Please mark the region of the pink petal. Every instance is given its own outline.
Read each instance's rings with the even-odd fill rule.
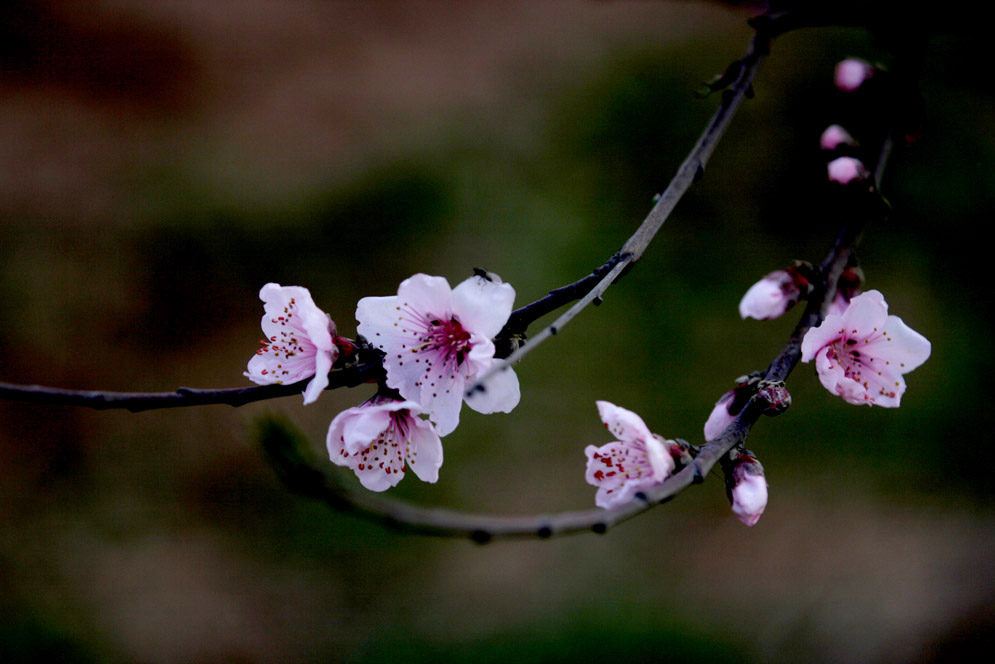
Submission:
[[[468,332],[481,335],[491,339],[497,335],[508,320],[511,313],[515,295],[514,289],[508,284],[491,281],[480,276],[473,276],[459,284],[453,291],[453,313],[456,318]]]
[[[601,418],[611,433],[623,442],[629,443],[636,440],[646,441],[652,438],[652,434],[641,418],[633,412],[606,401],[597,401],[596,404]]]

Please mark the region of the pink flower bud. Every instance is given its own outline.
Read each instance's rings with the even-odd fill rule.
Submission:
[[[856,90],[869,78],[873,75],[873,68],[867,61],[856,58],[848,58],[838,63],[835,69],[834,81],[837,88],[846,92],[852,92]]]
[[[830,151],[836,150],[841,145],[854,146],[858,143],[841,125],[833,124],[826,128],[820,136],[820,145],[823,150]]]
[[[739,312],[743,319],[750,317],[759,320],[765,320],[779,317],[798,302],[802,294],[802,288],[808,289],[808,280],[798,271],[797,265],[785,270],[778,270],[770,273],[751,287],[744,296],[739,305]]]
[[[850,157],[839,157],[829,163],[827,167],[829,180],[841,184],[845,185],[856,180],[862,180],[869,177],[869,173],[865,166],[857,159]]]
[[[731,490],[731,502],[732,510],[744,525],[751,527],[756,524],[764,511],[768,500],[768,488],[762,466],[751,457],[750,460],[739,464],[733,471],[734,485]]]

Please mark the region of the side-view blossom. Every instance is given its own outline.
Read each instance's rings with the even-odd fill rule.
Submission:
[[[930,355],[932,345],[922,335],[908,327],[898,316],[888,315],[888,306],[880,292],[872,290],[855,296],[841,315],[831,314],[817,327],[810,329],[802,340],[802,362],[809,362],[814,359],[820,380],[827,390],[843,398],[847,403],[898,407],[906,386],[903,375],[920,366]]]
[[[601,446],[588,445],[585,450],[587,460],[586,481],[597,488],[596,505],[605,509],[631,501],[636,493],[659,483],[672,473],[676,466],[667,442],[660,436],[651,432],[643,421],[637,414],[606,401],[598,401],[597,405],[601,419],[609,430],[618,440]]]
[[[409,466],[420,480],[436,483],[443,458],[441,441],[432,424],[418,415],[422,411],[416,402],[402,401],[377,396],[363,404],[339,413],[330,424],[326,442],[331,462],[352,469],[364,487],[373,491],[383,491],[399,483]]]
[[[421,274],[417,274],[401,282],[396,296],[362,298],[357,304],[358,332],[383,352],[388,386],[398,390],[404,398],[419,403],[435,424],[439,435],[444,436],[456,429],[464,396],[464,386],[493,365],[495,350],[493,340],[510,316],[515,293],[511,285],[480,275],[469,278],[452,290],[445,278]],[[520,402],[519,378],[508,368],[492,378],[483,390],[467,401],[470,407],[481,413],[509,412]]]
[[[838,124],[833,124],[826,128],[820,136],[820,147],[826,151],[831,151],[836,150],[840,145],[854,146],[858,143],[847,130]]]
[[[327,314],[316,306],[308,290],[298,286],[281,286],[275,283],[268,283],[260,289],[259,297],[264,303],[264,314],[260,323],[265,336],[254,356],[250,359],[245,376],[259,385],[295,383],[313,375],[303,393],[305,406],[315,401],[328,384],[328,374],[338,355],[338,349],[332,340],[336,332],[334,323]]]
[[[850,157],[843,156],[833,160],[827,164],[828,179],[833,182],[845,185],[854,181],[867,179],[870,173],[860,160]]]
[[[786,269],[773,271],[751,286],[741,300],[738,308],[742,319],[751,318],[759,320],[773,319],[782,315],[797,303],[802,296],[810,293],[811,285],[804,273],[806,265],[800,262]]]
[[[839,62],[836,66],[834,74],[834,81],[837,88],[846,92],[852,92],[858,89],[867,80],[874,74],[874,68],[870,63],[864,60],[857,58],[848,58]]]
[[[739,454],[733,468],[727,475],[727,495],[730,501],[733,513],[747,526],[751,527],[756,524],[766,508],[768,500],[768,487],[762,466],[758,460],[750,454],[744,451]]]

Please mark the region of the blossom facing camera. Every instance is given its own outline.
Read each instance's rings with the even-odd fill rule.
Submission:
[[[365,488],[379,492],[399,484],[409,466],[420,480],[432,483],[436,482],[443,459],[441,440],[430,422],[418,416],[421,412],[419,404],[409,401],[400,401],[378,396],[365,403],[342,412],[334,418],[329,428],[326,441],[329,457],[333,463],[351,468]]]
[[[586,481],[597,488],[596,505],[606,509],[629,502],[640,491],[660,483],[673,472],[676,464],[670,452],[668,443],[659,435],[652,433],[637,414],[606,401],[598,401],[597,405],[601,419],[609,430],[618,440],[601,446],[588,445],[585,450],[587,460]]]
[[[744,525],[751,527],[755,525],[765,510],[768,500],[768,487],[762,465],[751,455],[741,452],[738,462],[731,472],[731,477],[727,477],[727,492],[733,512]]]
[[[857,142],[848,131],[838,124],[833,124],[826,128],[820,136],[820,146],[822,150],[829,151],[833,151],[842,145],[849,146],[856,146]]]
[[[417,273],[401,283],[396,296],[362,298],[357,305],[358,332],[383,352],[388,385],[397,390],[405,399],[419,403],[435,424],[440,437],[449,434],[457,427],[464,394],[464,385],[493,366],[495,350],[493,339],[509,319],[515,295],[514,288],[491,277],[473,276],[452,289],[444,278]],[[499,373],[467,401],[470,407],[481,413],[510,412],[520,401],[519,381],[513,370],[508,369]]]
[[[874,73],[874,69],[871,64],[864,60],[857,58],[848,58],[839,62],[836,66],[834,74],[834,81],[837,88],[846,92],[853,92],[862,86]]]
[[[260,342],[261,346],[250,360],[244,375],[259,385],[294,383],[313,376],[303,392],[305,406],[315,401],[328,384],[328,374],[338,355],[338,349],[333,340],[335,325],[328,315],[316,306],[308,290],[298,286],[281,286],[275,283],[268,283],[260,291],[259,296],[265,305],[261,325],[266,338]]]
[[[818,376],[826,389],[854,405],[876,405],[886,407],[898,407],[906,386],[903,375],[917,368],[931,355],[931,344],[925,337],[908,327],[898,316],[888,315],[888,306],[880,292],[873,290],[855,296],[841,315],[831,314],[817,327],[810,329],[802,340],[802,362],[815,360]]]
[[[828,178],[830,181],[845,185],[855,181],[866,180],[869,176],[869,172],[860,160],[850,157],[843,156],[833,160],[827,165]]]

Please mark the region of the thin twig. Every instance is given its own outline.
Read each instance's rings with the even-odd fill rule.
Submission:
[[[393,528],[422,535],[469,538],[481,544],[496,539],[527,538],[544,538],[588,532],[603,533],[612,527],[672,498],[693,484],[701,483],[717,462],[733,448],[744,443],[752,427],[763,412],[763,404],[755,400],[750,402],[721,435],[702,446],[692,462],[657,486],[637,495],[635,501],[610,509],[594,509],[525,516],[505,516],[477,514],[448,509],[423,507],[379,494],[355,491],[341,487],[333,476],[298,459],[295,467],[277,467],[278,472],[292,490],[327,503],[336,509],[355,513]],[[801,359],[801,340],[809,329],[822,321],[835,292],[838,279],[846,265],[859,229],[848,225],[839,235],[833,248],[820,268],[823,278],[787,343],[769,365],[763,380],[774,382],[785,380]]]
[[[605,291],[639,259],[683,196],[702,175],[708,160],[742,102],[752,92],[752,84],[761,63],[769,52],[770,37],[767,31],[758,29],[745,56],[740,62],[739,77],[723,92],[719,106],[696,143],[643,222],[615,255],[619,259],[611,270],[596,283],[588,293],[562,315],[506,358],[497,362],[465,389],[465,395],[470,398],[475,392],[485,390],[487,382],[498,373],[517,363],[547,339],[555,335],[591,303],[601,300]]]

